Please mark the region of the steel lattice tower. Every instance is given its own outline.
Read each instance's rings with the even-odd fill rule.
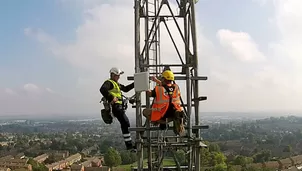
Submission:
[[[158,127],[151,127],[149,121],[143,126],[142,108],[150,108],[150,98],[146,96],[146,104],[142,105],[142,100],[141,93],[136,93],[136,123],[136,127],[129,130],[136,131],[136,140],[138,152],[138,171],[143,171],[143,149],[147,147],[148,170],[162,170],[161,164],[165,149],[169,148],[173,151],[177,148],[181,147],[186,148],[188,163],[186,170],[192,171],[194,170],[199,171],[201,167],[200,164],[200,149],[205,145],[201,142],[200,129],[206,129],[209,127],[199,125],[199,102],[208,98],[201,96],[200,98],[198,88],[199,87],[198,80],[207,80],[207,77],[198,76],[198,62],[195,17],[195,0],[134,0],[135,26],[135,73],[149,71],[150,75],[159,75],[162,71],[163,67],[167,66],[180,68],[181,72],[175,72],[175,80],[185,81],[186,86],[181,88],[186,90],[186,98],[187,104],[182,103],[187,117],[186,127],[186,136],[182,137],[168,136],[174,140],[173,142],[165,142],[153,141],[156,131],[159,132]],[[160,51],[162,47],[160,46],[161,30],[162,26],[167,31],[174,46],[180,60],[180,64],[162,64],[161,61]],[[184,56],[181,55],[168,26],[166,22],[168,20],[174,22],[181,37],[184,48]],[[164,5],[170,11],[169,15],[159,15]],[[178,7],[178,14],[174,14],[171,8],[171,3],[176,3]],[[184,25],[181,29],[177,21],[182,20]],[[154,162],[153,153],[155,150],[158,155]],[[142,44],[140,37],[145,36],[145,40]],[[192,115],[193,111],[195,115],[194,124]],[[180,169],[179,163],[176,161],[179,171]],[[128,80],[133,80],[133,77],[128,77]],[[141,26],[145,26],[142,32]]]

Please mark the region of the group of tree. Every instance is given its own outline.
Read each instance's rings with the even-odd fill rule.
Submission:
[[[45,165],[35,161],[31,158],[30,158],[27,163],[30,164],[31,164],[32,168],[33,171],[48,171],[49,170]]]
[[[236,166],[241,166],[243,171],[247,171],[260,170],[253,167],[246,167],[252,163],[256,160],[260,161],[264,161],[268,160],[269,156],[268,152],[263,152],[259,153],[253,157],[249,157],[238,155],[232,160],[228,160],[226,156],[222,153],[218,144],[207,142],[204,143],[209,147],[201,149],[201,166],[207,168],[208,171],[223,171],[227,170],[230,171],[234,171]],[[110,167],[116,167],[120,165],[132,164],[137,161],[136,154],[128,151],[120,151],[110,146],[104,156],[105,164]],[[188,165],[188,153],[186,153],[185,149],[179,149],[174,153],[175,157],[180,165]]]
[[[112,147],[109,147],[107,150],[107,151],[104,156],[105,165],[109,166],[110,168],[118,166],[122,164],[124,165],[129,164],[131,164],[138,160],[135,153],[131,153],[130,151],[123,151],[119,152],[119,151]]]
[[[221,152],[219,146],[216,144],[211,144],[207,142],[209,146],[209,148],[203,148],[201,154],[202,152],[201,160],[202,166],[213,167],[220,167],[225,168],[227,167],[225,155]],[[136,154],[128,151],[119,151],[112,147],[109,147],[107,151],[104,156],[105,164],[106,165],[110,167],[115,167],[120,165],[131,164],[137,161]],[[178,149],[174,154],[176,159],[179,163],[181,165],[187,165],[188,163],[188,153],[183,149]]]
[[[264,139],[271,140],[275,143],[285,143],[283,144],[290,143],[294,143],[302,139],[302,129],[300,125],[302,124],[302,118],[300,117],[288,116],[290,117],[279,117],[281,118],[272,117],[265,119],[258,120],[252,121],[232,122],[226,123],[217,123],[210,125],[210,130],[202,132],[202,137],[210,141],[220,141],[235,140],[239,140],[244,139],[250,142],[260,143]]]
[[[235,165],[245,166],[251,163],[256,163],[270,161],[273,157],[279,157],[277,151],[281,149],[281,153],[288,153],[288,155],[301,154],[302,150],[298,145],[302,139],[302,118],[290,116],[288,117],[272,117],[265,119],[251,121],[223,123],[215,124],[210,125],[210,129],[202,132],[202,137],[212,143],[207,143],[210,147],[202,149],[202,165],[206,167],[226,168]],[[99,125],[94,125],[84,124],[79,130],[74,126],[80,123],[67,123],[66,122],[50,124],[49,127],[41,126],[42,130],[48,129],[48,132],[41,132],[40,129],[36,130],[30,125],[21,126],[16,124],[1,127],[1,131],[14,132],[17,128],[19,132],[25,130],[22,134],[14,134],[12,142],[7,146],[0,146],[0,153],[2,154],[13,149],[19,152],[23,152],[30,157],[34,157],[40,154],[40,150],[48,151],[46,150],[68,151],[72,153],[80,152],[87,147],[97,144],[98,148],[97,152],[105,154],[105,162],[113,167],[117,165],[126,164],[130,164],[136,162],[136,155],[127,151],[123,151],[120,146],[124,143],[119,133],[109,138],[101,131],[97,132]],[[230,141],[236,141],[240,142],[239,147],[240,151],[236,151],[233,158],[228,158],[222,154],[224,151],[233,149],[226,143]],[[186,165],[187,153],[183,148],[174,153],[180,164]],[[0,138],[2,140],[8,140],[4,133]],[[244,151],[247,144],[250,148],[248,152]],[[92,134],[92,132],[95,131],[101,135],[99,136]],[[114,155],[120,157],[109,157]],[[57,130],[65,130],[61,132]]]

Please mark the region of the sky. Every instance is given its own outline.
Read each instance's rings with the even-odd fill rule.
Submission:
[[[21,1],[13,0],[2,0],[0,7],[0,116],[15,115],[54,115],[75,114],[84,116],[90,114],[98,115],[102,107],[99,101],[101,97],[99,89],[104,80],[108,79],[110,67],[120,67],[126,74],[122,76],[120,82],[126,85],[132,83],[125,78],[134,74],[134,18],[133,1],[117,0],[50,0],[46,1],[34,0]],[[196,16],[199,70],[200,75],[208,76],[208,81],[201,81],[199,85],[200,95],[208,96],[208,100],[200,103],[200,112],[228,112],[232,111],[243,112],[301,112],[302,96],[302,31],[302,0],[247,0],[243,1],[233,0],[199,0],[196,6]],[[167,34],[163,30],[161,62],[179,63],[176,52]],[[182,42],[173,21],[168,21],[172,33],[180,46]],[[179,83],[185,99],[185,83]],[[171,0],[172,9],[176,11],[175,2]],[[133,95],[133,90],[125,95]]]

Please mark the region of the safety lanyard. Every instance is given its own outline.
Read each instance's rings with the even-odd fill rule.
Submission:
[[[169,99],[169,103],[173,102],[172,101],[172,97],[175,90],[175,86],[171,85],[173,86],[165,86],[165,88],[168,93]],[[171,91],[172,88],[173,91]]]

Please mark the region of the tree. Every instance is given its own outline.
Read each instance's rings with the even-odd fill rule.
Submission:
[[[127,164],[131,164],[135,162],[137,157],[135,153],[131,153],[130,151],[121,151],[120,154],[122,162],[123,165]]]
[[[182,150],[178,150],[175,154],[175,156],[180,165],[183,165],[187,163],[186,157],[186,153]]]
[[[283,150],[283,152],[287,152],[291,153],[292,152],[292,148],[291,145],[287,145]]]
[[[219,145],[215,143],[211,143],[209,146],[209,151],[212,152],[220,152],[220,146]]]
[[[201,165],[204,166],[208,166],[211,159],[210,156],[209,148],[201,148]]]
[[[223,171],[227,170],[227,166],[224,162],[223,164],[219,164],[215,165],[213,171]]]
[[[218,164],[225,164],[226,158],[223,153],[219,152],[212,152],[211,154],[211,158],[210,162],[212,166],[214,166]]]
[[[255,141],[255,135],[252,133],[248,133],[248,139],[250,143],[254,143]]]
[[[35,161],[31,158],[27,161],[29,162],[27,163],[32,165],[32,170],[35,171],[48,171],[48,168],[44,165]]]
[[[254,162],[256,163],[269,161],[271,159],[271,155],[272,155],[270,150],[264,150],[260,152],[256,154],[255,154],[253,158],[254,158]]]
[[[49,155],[49,157],[43,162],[46,164],[50,164],[55,162],[56,160],[54,155],[53,154]]]
[[[228,150],[226,143],[227,144],[225,141],[224,143],[220,143],[218,144],[221,151],[225,151]]]
[[[113,167],[119,166],[122,162],[122,160],[119,152],[115,149],[111,147],[107,150],[107,151],[105,155],[104,156],[104,160],[106,165],[110,167],[112,170],[112,166]]]
[[[236,171],[236,168],[234,166],[230,165],[228,165],[226,170],[229,171]]]
[[[108,139],[104,139],[106,140],[103,140],[101,144],[99,145],[99,149],[101,153],[105,153],[107,149],[111,146],[112,143],[113,142]]]
[[[132,161],[130,157],[130,153],[128,151],[124,151],[120,153],[121,158],[123,166],[124,165],[133,163],[132,162]]]
[[[236,157],[233,162],[234,165],[239,165],[243,167],[246,167],[246,165],[252,163],[253,161],[253,159],[252,158],[239,155],[237,156]]]
[[[137,161],[137,154],[135,153],[128,152],[130,153],[131,163],[133,163]]]

